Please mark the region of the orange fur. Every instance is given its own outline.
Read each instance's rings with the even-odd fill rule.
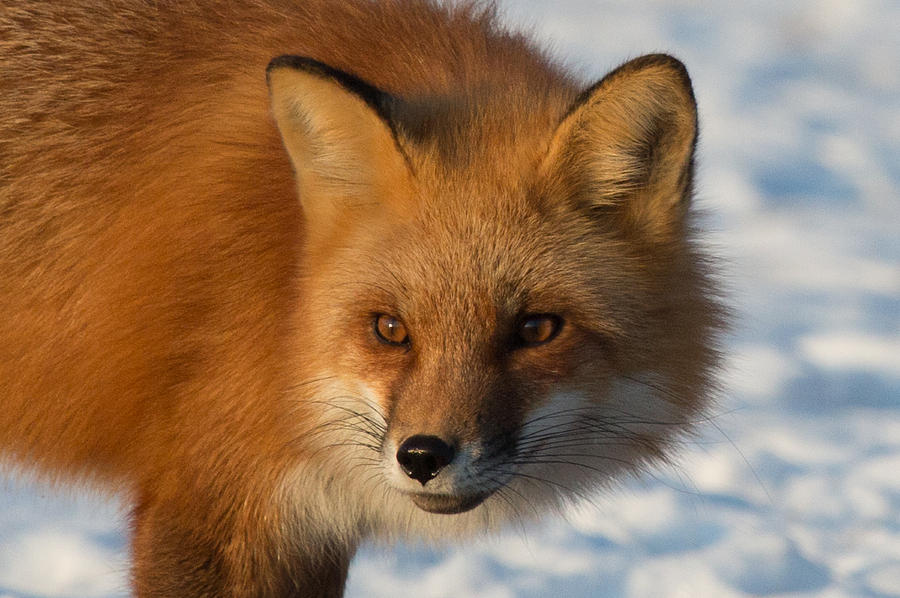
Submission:
[[[0,15],[0,447],[9,463],[61,480],[84,479],[118,492],[133,504],[134,591],[137,596],[340,596],[351,555],[362,538],[411,533],[434,537],[492,528],[536,505],[550,506],[664,455],[708,401],[722,315],[705,259],[695,246],[690,199],[697,110],[682,64],[661,54],[632,61],[586,90],[523,37],[500,29],[491,10],[475,5],[411,1],[256,0],[240,2],[8,2]],[[445,439],[457,452],[427,484],[399,467],[398,445],[416,435]],[[529,314],[554,314],[563,325],[555,338],[537,346],[514,344],[515,330]],[[379,342],[371,323],[381,313],[402,319],[410,339],[405,348]]]

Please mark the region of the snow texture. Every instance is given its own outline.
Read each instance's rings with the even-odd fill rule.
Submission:
[[[353,563],[348,597],[595,597],[900,597],[900,4],[889,0],[717,3],[690,0],[647,2],[508,0],[503,4],[507,23],[529,27],[589,81],[626,59],[657,50],[680,56],[692,74],[701,112],[698,205],[709,212],[710,243],[727,261],[727,279],[738,309],[738,326],[728,340],[729,365],[723,377],[726,392],[703,436],[687,445],[676,467],[656,471],[572,509],[569,517],[445,551],[412,546],[364,548]],[[127,596],[128,557],[125,519],[116,504],[76,490],[60,491],[22,478],[0,480],[0,598]]]

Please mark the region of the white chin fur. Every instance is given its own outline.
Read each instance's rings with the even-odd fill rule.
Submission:
[[[314,460],[301,465],[285,479],[283,500],[300,528],[308,530],[311,521],[326,535],[338,534],[355,543],[362,535],[386,538],[408,537],[438,541],[497,529],[511,520],[532,519],[565,502],[575,500],[626,471],[638,468],[647,456],[641,452],[647,438],[665,438],[671,434],[678,415],[672,404],[662,398],[651,378],[613,381],[606,396],[594,401],[572,392],[553,395],[529,416],[521,434],[532,463],[516,468],[523,476],[513,476],[509,483],[472,510],[457,514],[436,514],[421,510],[405,492],[465,493],[476,488],[471,465],[476,449],[461,451],[452,467],[424,486],[404,475],[395,461],[396,447],[374,442],[373,432],[385,429],[384,416],[370,392],[330,392],[330,396],[356,397],[334,406],[323,415],[323,421],[337,422],[318,441],[322,446],[335,445]],[[355,418],[361,425],[346,425]]]

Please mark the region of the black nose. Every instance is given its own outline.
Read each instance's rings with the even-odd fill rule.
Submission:
[[[437,475],[441,469],[451,462],[455,454],[454,448],[436,436],[414,435],[405,440],[399,448],[397,454],[397,460],[404,472],[411,478],[420,482],[423,486]]]

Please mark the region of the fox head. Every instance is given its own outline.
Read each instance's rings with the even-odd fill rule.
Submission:
[[[299,343],[295,400],[317,423],[306,432],[305,441],[367,495],[402,511],[404,521],[431,514],[482,513],[481,523],[543,503],[558,504],[665,455],[708,403],[720,312],[706,263],[692,240],[691,190],[698,115],[689,79],[680,61],[654,54],[628,62],[579,95],[551,87],[537,90],[510,82],[509,89],[467,90],[435,97],[396,97],[348,74],[307,58],[281,57],[269,64],[268,79],[274,117],[295,171],[303,216],[302,272],[292,333]]]

